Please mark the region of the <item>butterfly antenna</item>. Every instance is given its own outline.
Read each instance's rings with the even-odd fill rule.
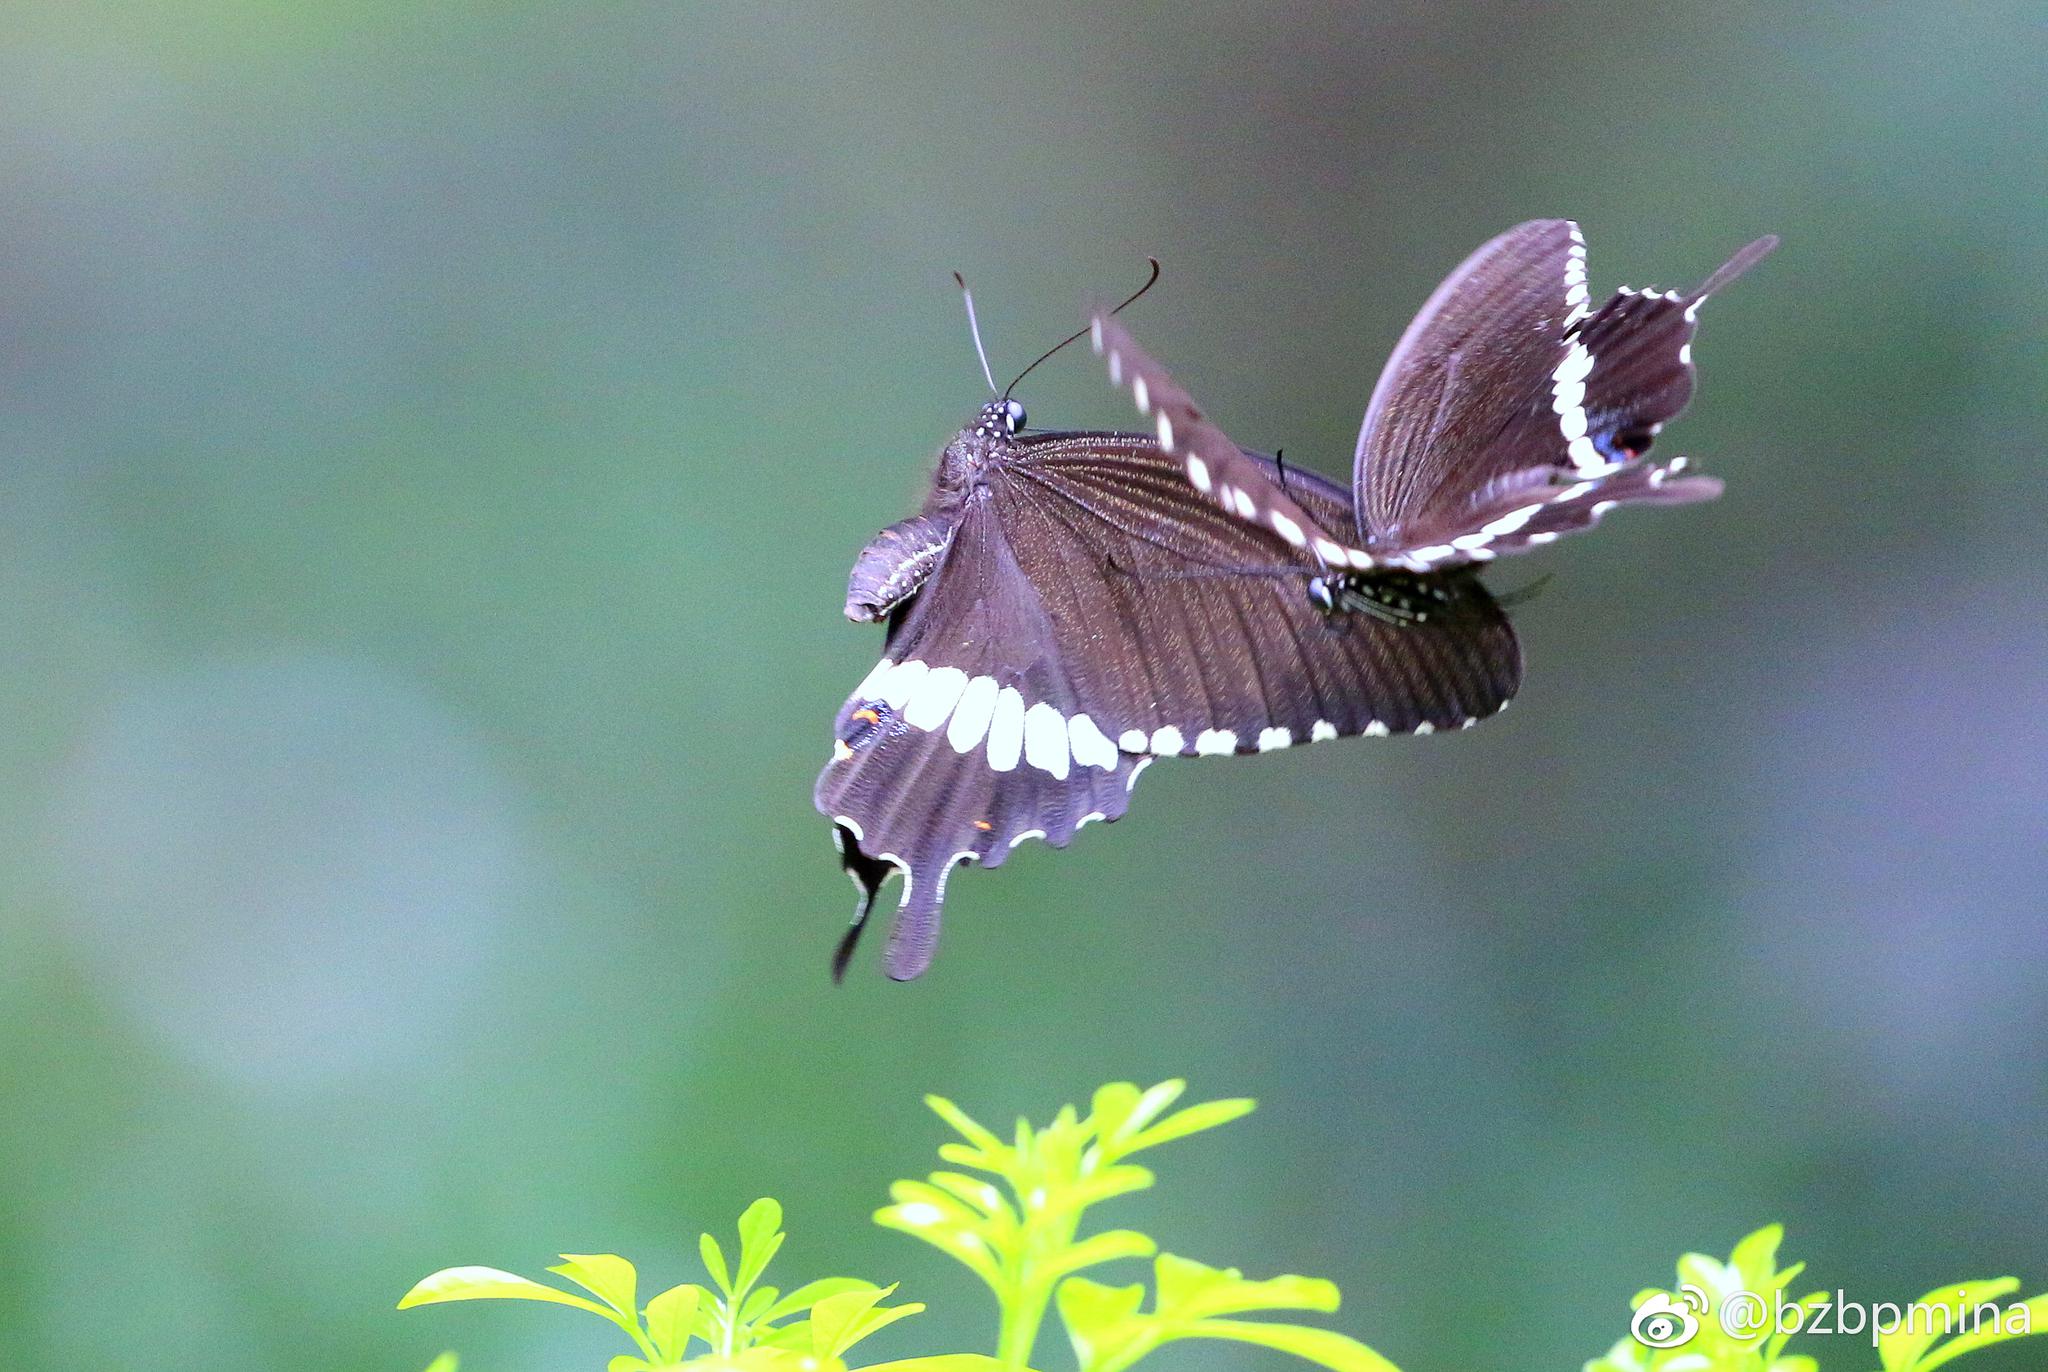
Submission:
[[[1741,275],[1777,248],[1780,241],[1776,235],[1766,235],[1745,246],[1719,268],[1690,294],[1695,303],[1702,302]]]
[[[1090,332],[1089,328],[1083,328],[1065,338],[1030,363],[1001,393],[1006,400],[1018,385],[1032,370],[1062,349]],[[1110,311],[1111,315],[1117,314],[1148,292],[1160,277],[1161,267],[1158,259],[1147,257],[1150,273],[1146,282],[1136,291]]]
[[[972,295],[960,273],[956,271],[951,273],[962,294],[973,340],[984,375],[992,392],[997,390],[979,329]]]

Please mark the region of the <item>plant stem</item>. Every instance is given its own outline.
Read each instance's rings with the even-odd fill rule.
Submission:
[[[1021,1279],[1016,1285],[1010,1299],[1001,1302],[997,1359],[1005,1367],[1020,1372],[1028,1369],[1050,1293],[1030,1288]]]
[[[610,1316],[614,1322],[631,1337],[649,1363],[659,1363],[662,1357],[651,1340],[642,1330],[636,1317],[623,1314],[615,1314]]]

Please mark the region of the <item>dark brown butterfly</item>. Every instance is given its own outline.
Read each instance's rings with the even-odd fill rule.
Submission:
[[[1589,526],[1617,504],[1698,501],[1720,493],[1716,480],[1681,474],[1685,459],[1639,460],[1693,391],[1690,345],[1700,303],[1776,246],[1758,239],[1691,292],[1623,291],[1591,310],[1578,227],[1550,219],[1521,224],[1479,249],[1434,293],[1391,356],[1366,411],[1351,490],[1236,446],[1107,311],[1090,321],[1095,347],[1153,425],[1153,433],[1026,432],[1023,408],[1004,391],[946,446],[922,512],[883,531],[860,553],[848,585],[847,617],[888,623],[885,655],[842,707],[815,795],[860,897],[834,969],[842,973],[881,884],[900,873],[904,889],[884,962],[891,977],[914,978],[930,965],[948,874],[963,861],[994,867],[1027,838],[1063,847],[1088,821],[1118,819],[1139,772],[1156,756],[1259,752],[1350,735],[1463,729],[1504,707],[1521,680],[1520,650],[1502,609],[1477,579],[1480,564]]]

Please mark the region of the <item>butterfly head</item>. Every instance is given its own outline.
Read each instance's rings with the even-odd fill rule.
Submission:
[[[1026,422],[1026,412],[1021,402],[1003,395],[982,406],[973,428],[974,432],[983,437],[1000,440],[1010,438],[1022,432]]]

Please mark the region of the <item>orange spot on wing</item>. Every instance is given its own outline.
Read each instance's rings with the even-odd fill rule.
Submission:
[[[977,820],[973,822],[975,828],[981,831],[986,832],[992,830],[992,826],[991,822],[984,820]]]
[[[880,718],[877,712],[870,708],[863,708],[854,712],[851,718],[871,723],[879,723]]]

